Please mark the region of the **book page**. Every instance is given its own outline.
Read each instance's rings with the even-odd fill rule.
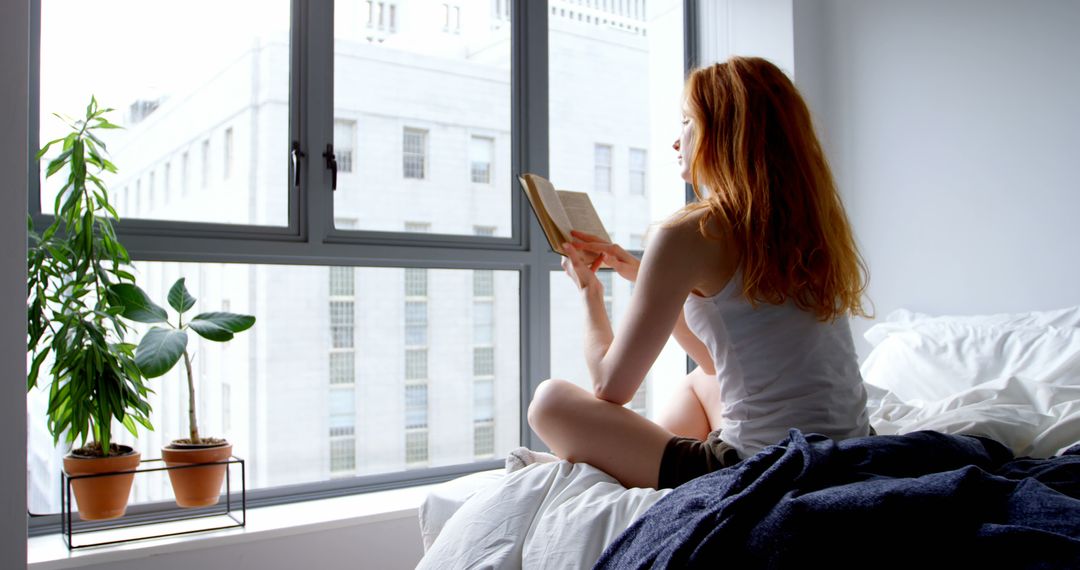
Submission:
[[[558,190],[557,194],[566,212],[571,229],[592,234],[597,236],[608,242],[611,241],[587,193]]]

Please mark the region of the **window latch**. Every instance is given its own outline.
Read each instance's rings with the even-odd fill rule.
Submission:
[[[298,141],[293,141],[291,147],[290,155],[294,176],[294,187],[300,187],[300,159],[306,156],[300,149],[300,145]]]
[[[326,150],[322,155],[326,161],[326,168],[332,171],[332,190],[336,191],[338,172],[338,167],[332,144],[327,144]]]

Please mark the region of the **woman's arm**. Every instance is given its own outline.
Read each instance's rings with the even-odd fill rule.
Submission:
[[[684,313],[680,311],[677,322],[672,332],[672,334],[678,343],[692,360],[698,364],[702,371],[712,375],[716,373],[715,366],[708,348],[689,328],[686,322]]]
[[[636,282],[639,269],[640,261],[617,244],[607,242],[596,236],[584,232],[572,231],[573,237],[583,241],[576,245],[589,252],[602,255],[604,261],[625,279],[631,282]],[[681,310],[672,333],[676,340],[686,353],[706,372],[710,374],[715,374],[715,367],[708,349],[688,327],[684,315]]]
[[[694,223],[661,228],[652,241],[641,263],[635,290],[618,335],[613,335],[603,305],[603,290],[580,250],[571,246],[565,267],[581,288],[586,306],[586,357],[596,397],[622,405],[630,400],[676,326],[687,295],[703,279],[707,264],[701,263],[701,256],[705,255],[706,247]]]

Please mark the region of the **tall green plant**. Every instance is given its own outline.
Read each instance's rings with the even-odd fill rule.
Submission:
[[[67,136],[49,142],[36,154],[39,160],[55,145],[61,145],[61,153],[48,164],[47,179],[67,168],[68,178],[55,198],[53,222],[39,235],[35,233],[32,219],[28,219],[28,351],[32,358],[27,380],[27,391],[38,385],[42,365],[52,356],[47,414],[49,430],[57,443],[65,432],[67,444],[79,440],[85,448],[89,439],[100,445],[100,455],[110,455],[114,418],[137,437],[137,423],[152,431],[149,419],[151,408],[146,398],[150,392],[135,361],[135,346],[123,341],[128,329],[119,316],[125,309],[110,288],[120,283],[133,283],[128,252],[118,241],[112,224],[119,218],[108,200],[108,191],[99,174],[118,171],[104,156],[107,148],[94,131],[120,128],[104,117],[111,109],[101,109],[93,96],[83,119],[75,120],[56,115],[72,129]]]

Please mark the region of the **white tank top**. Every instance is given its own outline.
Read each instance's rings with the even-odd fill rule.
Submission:
[[[743,459],[786,438],[789,428],[797,428],[806,433],[820,433],[837,440],[868,435],[869,426],[866,408],[866,393],[860,374],[847,317],[841,317],[830,323],[818,321],[814,314],[798,309],[791,300],[782,305],[760,304],[754,309],[741,295],[741,273],[736,273],[723,290],[711,297],[689,296],[683,306],[688,326],[708,348],[715,364],[722,402],[722,439],[732,445]]]

